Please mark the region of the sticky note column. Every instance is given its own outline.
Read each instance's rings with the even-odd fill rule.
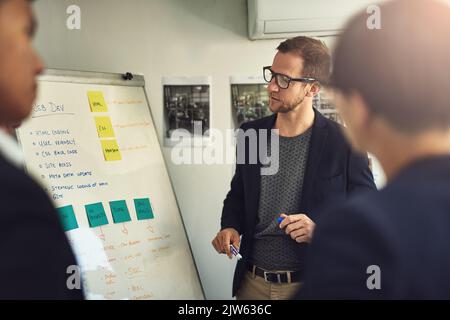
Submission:
[[[122,159],[119,147],[116,139],[115,138],[115,133],[112,124],[110,116],[95,116],[94,120],[98,136],[100,140],[102,150],[105,161],[118,161]],[[88,98],[91,112],[96,113],[108,113],[108,108],[102,92],[98,91],[88,91]]]

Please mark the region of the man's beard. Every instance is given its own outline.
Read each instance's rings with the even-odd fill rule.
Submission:
[[[301,104],[302,104],[305,98],[305,96],[303,96],[293,103],[292,104],[288,104],[284,103],[284,101],[278,99],[276,100],[282,103],[282,105],[276,110],[272,112],[276,113],[282,113],[286,114],[286,113],[290,112],[295,109]]]

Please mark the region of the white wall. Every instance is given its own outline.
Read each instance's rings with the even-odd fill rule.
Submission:
[[[211,126],[221,130],[232,127],[229,75],[259,75],[263,65],[270,65],[279,40],[250,41],[247,37],[247,9],[245,0],[39,0],[34,4],[39,25],[35,45],[49,68],[110,72],[131,72],[144,74],[147,82],[147,92],[160,141],[163,135],[163,116],[161,76],[186,76],[211,75],[213,81],[211,92],[213,100]],[[210,243],[218,230],[223,200],[228,190],[232,174],[232,165],[203,165],[177,166],[170,162],[170,148],[162,148],[165,157],[207,299],[230,299],[234,262],[216,254]],[[73,3],[81,7],[82,21],[81,30],[70,31],[66,27],[66,8]]]

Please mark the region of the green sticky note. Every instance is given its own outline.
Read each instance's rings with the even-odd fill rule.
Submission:
[[[126,201],[122,200],[118,201],[113,201],[109,202],[110,207],[112,214],[114,222],[115,223],[120,223],[124,222],[131,221],[131,219],[126,203]]]
[[[134,199],[134,203],[138,220],[153,219],[154,217],[152,209],[150,204],[150,200],[147,198],[143,199]]]
[[[67,231],[79,228],[76,218],[72,205],[71,205],[63,207],[57,208],[57,210],[59,214],[60,220],[62,224],[64,231]]]
[[[85,209],[88,217],[90,227],[97,227],[99,226],[108,224],[108,222],[106,214],[103,206],[102,203],[97,203],[93,204],[85,205]]]

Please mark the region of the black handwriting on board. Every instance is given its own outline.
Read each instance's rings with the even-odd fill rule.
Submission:
[[[52,102],[48,102],[46,103],[42,103],[34,104],[32,108],[33,109],[33,113],[32,118],[44,117],[48,116],[57,115],[73,115],[76,113],[67,112],[66,108],[65,108],[64,104],[60,104]]]

